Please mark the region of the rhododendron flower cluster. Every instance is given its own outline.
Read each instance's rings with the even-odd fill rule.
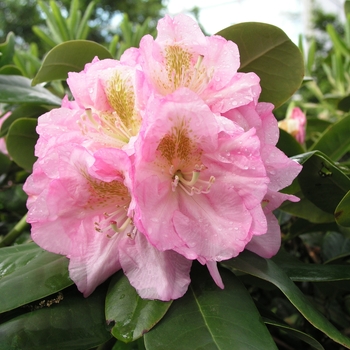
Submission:
[[[188,288],[192,261],[197,260],[206,267],[219,287],[224,288],[216,263],[235,257],[246,248],[264,257],[272,257],[280,248],[280,229],[272,212],[285,200],[297,201],[296,197],[277,192],[290,184],[300,171],[300,165],[288,158],[275,146],[279,136],[277,122],[272,114],[273,104],[257,102],[261,91],[258,75],[251,73],[239,73],[239,52],[236,44],[219,36],[206,37],[192,19],[182,14],[172,19],[168,16],[159,21],[157,39],[145,35],[139,48],[128,49],[119,60],[92,60],[81,73],[70,73],[67,82],[75,100],[64,99],[61,107],[39,117],[37,131],[40,136],[36,148],[37,160],[24,188],[28,195],[28,221],[32,226],[32,238],[38,245],[52,252],[65,255],[70,259],[69,268],[70,276],[86,297],[101,283],[121,268],[142,298],[168,300],[181,297]]]

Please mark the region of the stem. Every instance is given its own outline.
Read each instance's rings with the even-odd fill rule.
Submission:
[[[28,223],[26,222],[27,214],[25,214],[22,218],[14,227],[0,242],[0,247],[10,246],[22,233],[28,226]]]

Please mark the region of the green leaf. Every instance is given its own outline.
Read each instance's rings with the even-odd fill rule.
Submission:
[[[26,209],[25,205],[27,198],[27,194],[22,190],[23,184],[14,184],[6,188],[3,188],[0,192],[0,199],[1,209],[15,212],[19,214],[26,214]]]
[[[296,203],[287,201],[282,204],[280,208],[283,211],[300,218],[306,219],[312,223],[329,223],[334,221],[334,215],[326,212],[319,208],[314,204],[307,199],[303,197],[302,193],[296,193],[295,195],[300,198],[300,201]]]
[[[314,349],[319,350],[324,350],[323,346],[316,340],[314,338],[307,334],[297,329],[293,328],[286,324],[264,317],[263,319],[266,325],[267,324],[276,327],[282,330],[296,338],[297,338],[303,341],[313,347]]]
[[[234,25],[223,30],[217,33],[225,38],[234,42],[238,45],[240,53],[241,65],[239,71],[246,72],[255,72],[261,79],[262,92],[259,100],[273,103],[277,108],[290,98],[300,86],[303,80],[304,72],[304,63],[299,49],[280,28],[268,24],[262,23],[247,22]]]
[[[294,158],[303,164],[303,168],[298,177],[300,187],[305,197],[322,210],[328,213],[334,213],[339,203],[345,195],[350,189],[350,179],[330,160],[321,152],[315,151],[313,152],[309,152]]]
[[[1,301],[0,306],[0,313],[11,310],[28,303],[42,298],[57,292],[73,284],[68,275],[68,258],[45,251],[33,243],[29,243],[0,249],[0,297]]]
[[[308,118],[307,121],[306,134],[306,138],[314,141],[319,138],[322,133],[330,126],[334,124],[330,122],[329,121],[316,118]]]
[[[62,41],[66,41],[69,40],[69,35],[68,28],[66,23],[66,19],[62,16],[60,8],[58,6],[55,1],[51,0],[50,3],[50,7],[55,20],[56,25],[57,24]]]
[[[346,0],[344,3],[344,9],[346,16],[349,14],[350,14],[350,1],[348,0]]]
[[[15,350],[75,350],[90,349],[106,342],[111,336],[106,327],[103,310],[104,306],[105,289],[100,287],[89,298],[84,298],[80,293],[75,290],[61,293],[37,305],[37,309],[10,320],[4,323],[0,324],[0,350],[6,350],[10,349]]]
[[[115,323],[111,331],[114,337],[124,342],[131,342],[143,336],[143,334],[151,329],[165,315],[171,304],[171,302],[164,302],[157,300],[148,300],[140,298],[135,290],[130,284],[126,276],[121,273],[117,273],[112,279],[107,293],[105,310],[106,318],[108,323],[115,322]]]
[[[125,343],[121,341],[117,341],[111,350],[146,350],[144,344],[143,338],[141,338],[136,341],[131,343]],[[105,349],[100,349],[103,350]],[[107,348],[106,350],[108,350]]]
[[[290,227],[288,234],[285,236],[284,241],[287,241],[292,239],[300,235],[315,232],[319,233],[320,232],[326,232],[330,230],[337,230],[338,226],[335,222],[335,221],[328,223],[314,223],[310,221],[307,219],[299,218],[295,218],[297,219],[294,219]],[[332,214],[326,213],[324,214],[326,215],[330,215]],[[318,209],[317,206],[316,209]]]
[[[0,177],[3,174],[7,173],[9,170],[12,162],[11,161],[8,156],[0,152]]]
[[[335,209],[335,217],[336,221],[340,226],[349,227],[350,227],[350,191],[346,193],[346,194]]]
[[[339,160],[350,148],[350,142],[349,138],[350,128],[350,116],[347,116],[338,122],[330,126],[325,130],[317,141],[310,147],[310,151],[314,150],[318,150],[326,154],[331,160],[335,161]]]
[[[89,3],[86,9],[77,29],[76,36],[79,39],[86,39],[88,32],[89,28],[88,24],[88,20],[89,20],[93,12],[95,4],[93,1]],[[111,57],[107,57],[105,58],[109,58]]]
[[[321,253],[324,259],[327,264],[332,262],[333,263],[348,257],[350,254],[350,238],[347,238],[338,232],[327,232],[327,234],[323,237]],[[345,266],[340,270],[343,272]],[[347,269],[348,271],[348,266]]]
[[[74,39],[74,34],[76,31],[76,30],[78,23],[79,15],[78,17],[79,9],[79,0],[72,0],[70,6],[69,12],[69,16],[67,20],[68,30],[69,28],[70,39]]]
[[[276,146],[282,151],[289,157],[291,157],[305,152],[305,151],[301,145],[296,140],[294,137],[284,130],[280,129],[280,133],[278,142]]]
[[[345,112],[349,112],[350,110],[350,96],[347,96],[343,98],[338,102],[338,109]]]
[[[307,60],[306,64],[308,73],[309,74],[311,75],[315,61],[315,56],[317,47],[316,46],[316,41],[313,39],[312,39],[309,45],[308,55],[307,56]]]
[[[251,297],[241,282],[233,275],[225,271],[221,272],[226,289],[220,290],[209,275],[201,273],[206,267],[192,268],[192,281],[188,291],[183,298],[175,300],[166,315],[153,329],[144,336],[146,349],[153,350],[161,350],[165,349],[180,350],[215,349],[226,350],[267,349],[277,349],[275,344],[260,316]]]
[[[39,71],[33,80],[33,85],[58,79],[62,80],[66,80],[68,76],[68,72],[78,72],[84,69],[85,64],[91,62],[96,55],[100,59],[112,58],[110,52],[103,46],[94,42],[85,40],[72,40],[60,44],[54,47],[46,56]]]
[[[345,43],[341,38],[335,29],[333,25],[329,24],[327,24],[326,29],[333,43],[334,47],[335,50],[345,56],[345,57],[350,56],[350,50],[346,45]]]
[[[16,66],[14,65],[5,65],[0,68],[0,75],[20,75],[21,77],[22,73],[21,70]]]
[[[0,75],[0,102],[10,104],[17,104],[21,103],[36,104],[46,105],[61,106],[61,99],[51,93],[46,89],[40,86],[32,87],[30,79],[21,76],[15,75]]]
[[[57,43],[57,41],[53,40],[50,36],[50,35],[46,33],[43,29],[38,26],[33,25],[32,30],[40,39],[51,47],[55,46]]]
[[[38,134],[36,132],[37,120],[30,118],[21,118],[12,123],[8,131],[6,141],[7,149],[10,155],[15,162],[26,170],[31,171],[33,165],[36,160],[34,153],[34,148],[38,138]]]
[[[54,16],[51,11],[49,5],[45,3],[42,1],[38,1],[38,4],[41,10],[45,13],[46,17],[46,24],[49,29],[50,33],[50,35],[52,38],[56,43],[60,43],[62,40],[60,33],[59,27]]]
[[[0,67],[1,67],[10,63],[14,54],[15,48],[15,35],[11,32],[7,34],[6,40],[4,43],[0,44]]]
[[[19,107],[12,111],[9,117],[5,120],[1,126],[0,137],[5,136],[7,133],[10,126],[11,126],[13,122],[21,118],[34,118],[38,117],[48,111],[48,109],[41,106],[33,105],[20,105]]]
[[[348,348],[350,348],[350,338],[346,337],[325,318],[310,302],[310,301],[277,265],[270,259],[264,259],[253,253],[248,251],[244,251],[236,258],[222,262],[222,265],[232,270],[237,270],[257,277],[272,283],[282,291],[290,301],[309,322],[315,327],[324,333],[330,338]]]
[[[331,282],[345,280],[350,280],[350,269],[344,269],[344,265],[339,265],[333,264],[331,265],[304,263],[297,259],[292,256],[281,249],[277,255],[272,258],[273,262],[286,273],[291,280],[299,282]]]

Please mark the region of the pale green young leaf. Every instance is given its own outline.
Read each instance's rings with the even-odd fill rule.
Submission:
[[[66,41],[70,39],[67,25],[66,21],[67,21],[62,15],[60,8],[58,6],[55,1],[51,0],[50,3],[50,7],[56,23],[58,27],[60,34],[60,35],[62,41]]]

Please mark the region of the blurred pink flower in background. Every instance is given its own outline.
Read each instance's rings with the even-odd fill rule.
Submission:
[[[302,144],[305,142],[306,128],[306,117],[305,115],[299,107],[294,107],[288,116],[284,119],[278,122],[278,126],[293,136],[298,142]]]
[[[4,137],[3,137],[1,138],[0,139],[0,152],[4,154],[8,155],[7,147],[6,146],[6,142]],[[11,114],[10,110],[9,112],[5,113],[0,119],[0,130],[3,123]]]

